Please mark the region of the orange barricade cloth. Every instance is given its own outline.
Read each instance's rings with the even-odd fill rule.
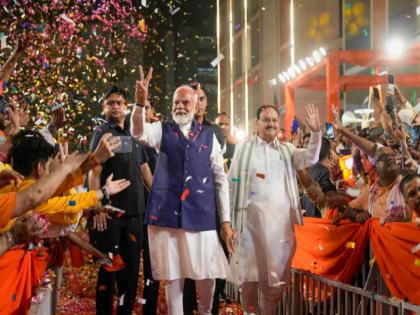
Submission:
[[[415,223],[401,223],[397,222],[387,223],[382,227],[377,220],[372,220],[370,234],[372,249],[381,274],[387,286],[393,295],[399,299],[403,299],[407,298],[409,302],[416,304],[420,304],[420,232]]]
[[[390,222],[381,226],[377,219],[369,220],[363,224],[352,223],[348,220],[341,221],[337,228],[330,219],[304,218],[304,225],[295,227],[297,242],[297,249],[292,263],[293,267],[300,269],[341,282],[348,283],[354,278],[363,262],[369,238],[370,236],[372,249],[381,274],[393,296],[402,299],[406,299],[413,304],[420,304],[420,232],[414,223]]]
[[[26,314],[30,307],[32,297],[36,287],[40,281],[49,263],[49,256],[45,248],[38,250],[29,251],[21,249],[17,249],[6,252],[0,259],[0,290],[1,294],[0,305],[0,314],[11,314],[15,315]]]
[[[353,278],[357,271],[363,263],[364,256],[368,240],[369,226],[367,223],[363,224],[352,223],[348,220],[342,221],[338,227],[334,225],[330,219],[308,218],[304,218],[304,225],[295,227],[297,242],[297,249],[292,263],[293,267],[311,272],[340,282],[349,283]]]

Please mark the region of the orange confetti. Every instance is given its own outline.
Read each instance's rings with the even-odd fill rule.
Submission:
[[[190,190],[188,188],[184,190],[181,196],[181,201],[185,201],[189,194],[190,194]]]
[[[134,242],[137,242],[137,239],[135,235],[133,234],[129,234],[130,240]]]
[[[346,248],[349,248],[354,249],[356,245],[356,243],[354,242],[347,242],[346,244]]]

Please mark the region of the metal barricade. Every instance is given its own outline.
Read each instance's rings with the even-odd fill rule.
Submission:
[[[313,315],[317,314],[328,315],[342,314],[347,315],[375,315],[379,314],[402,315],[420,314],[420,306],[416,305],[400,300],[392,298],[355,286],[346,284],[313,274],[306,271],[296,269],[292,269],[293,278],[290,285],[283,291],[283,295],[279,305],[279,310],[278,314],[285,315],[304,315],[309,314]],[[227,294],[238,301],[240,301],[239,288],[229,283],[226,288]]]

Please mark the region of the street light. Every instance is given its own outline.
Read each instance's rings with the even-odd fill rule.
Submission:
[[[307,66],[304,60],[302,59],[300,60],[299,61],[299,65],[302,71],[305,71],[307,68]]]
[[[284,83],[288,80],[283,76],[284,75],[280,73],[279,72],[278,77],[282,84],[283,83]]]
[[[320,47],[318,51],[319,51],[322,56],[326,56],[327,54],[327,52],[325,48],[324,47]]]
[[[313,58],[311,57],[306,57],[306,59],[305,59],[307,64],[311,67],[314,66],[315,63]]]

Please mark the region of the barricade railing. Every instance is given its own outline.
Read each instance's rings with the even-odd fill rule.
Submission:
[[[385,314],[398,315],[420,314],[420,306],[390,297],[359,287],[332,280],[306,271],[296,269],[292,269],[292,280],[289,286],[284,289],[282,298],[279,304],[279,310],[278,314],[285,315],[295,315],[313,314],[331,315],[340,314],[348,315],[352,314],[361,315]],[[228,295],[238,301],[240,301],[240,296],[239,287],[228,282],[226,289]]]

